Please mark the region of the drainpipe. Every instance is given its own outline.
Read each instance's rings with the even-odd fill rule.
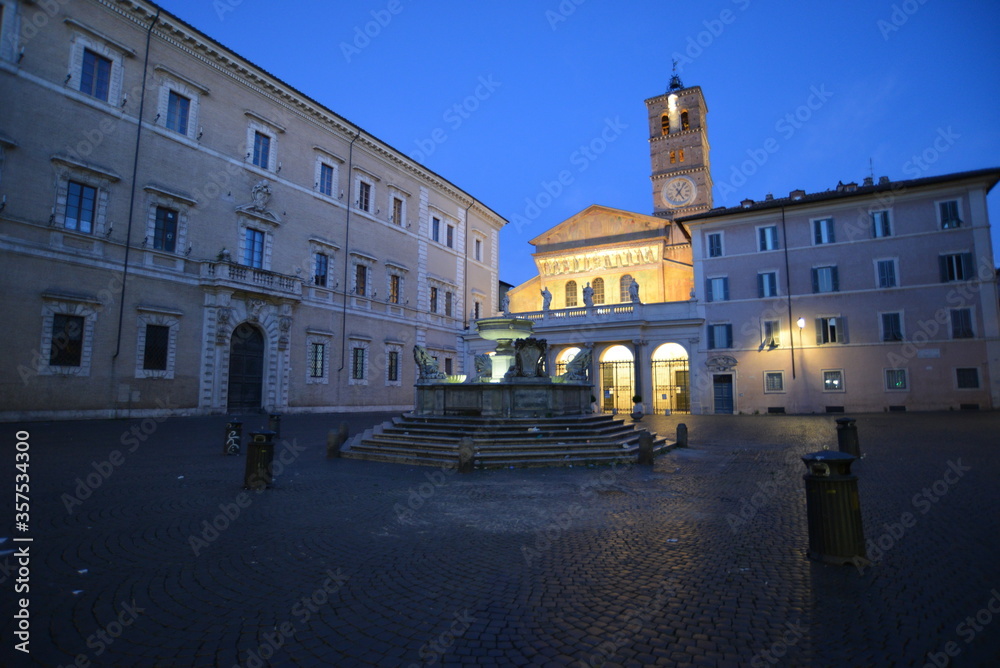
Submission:
[[[788,248],[785,213],[785,209],[783,205],[781,208],[783,243],[784,257],[786,273],[786,298],[789,323],[789,334],[792,378],[796,379],[796,374],[794,348],[794,338],[793,329],[791,293],[790,286],[790,278]]]
[[[360,136],[361,132],[359,128],[355,137],[351,140],[349,148],[348,181],[348,204],[345,228],[345,243],[343,300],[342,317],[341,352],[341,367],[336,371],[339,375],[346,366],[346,328],[349,276],[349,263],[348,258],[350,254],[349,245],[351,210],[350,195],[352,191],[353,149],[354,144]]]
[[[464,286],[463,311],[467,308],[470,300],[469,279],[468,269],[469,263],[469,211],[475,203],[474,197],[465,211],[464,231],[465,239],[464,276]],[[464,330],[470,328],[470,323],[467,310],[463,317]]]

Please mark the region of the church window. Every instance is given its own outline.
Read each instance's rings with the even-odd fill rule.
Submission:
[[[565,288],[565,303],[566,307],[573,307],[578,305],[577,283],[571,280],[566,283]]]
[[[676,163],[676,151],[670,151],[669,158],[670,163],[672,164]]]
[[[629,273],[620,277],[620,297],[619,301],[623,303],[630,302],[631,298],[629,292],[629,288],[632,281],[632,277]]]
[[[689,120],[689,115],[687,110],[683,110],[681,113],[681,130],[685,131],[690,129]]]
[[[601,278],[595,278],[592,284],[594,304],[605,304],[605,291],[604,280]]]
[[[661,134],[665,136],[669,134],[670,129],[669,116],[668,114],[663,114],[661,118]]]
[[[680,148],[679,153],[679,162],[683,162],[685,161],[685,157],[684,150]]]

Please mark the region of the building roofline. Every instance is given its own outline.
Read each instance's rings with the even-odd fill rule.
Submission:
[[[288,98],[298,98],[299,104],[313,109],[341,126],[342,132],[359,133],[373,149],[380,150],[418,176],[422,174],[431,181],[437,180],[461,200],[465,200],[476,209],[500,222],[502,227],[510,221],[484,204],[473,195],[436,172],[417,162],[402,152],[293,86],[216,40],[200,29],[190,24],[152,0],[139,0],[125,3],[100,2],[118,12],[127,12],[142,9],[145,4],[146,20],[151,21],[155,14],[159,13],[159,20],[154,32],[160,27],[167,17],[175,30],[179,27],[190,33],[197,39],[204,42],[207,49],[205,56],[238,60],[270,79],[273,92]],[[113,7],[116,3],[126,7]],[[184,46],[189,49],[193,46],[188,44]],[[257,82],[266,84],[270,82]]]
[[[817,203],[861,197],[873,194],[904,191],[909,189],[967,180],[984,180],[988,182],[987,193],[991,190],[1000,179],[1000,166],[949,174],[898,181],[886,181],[868,186],[864,185],[848,189],[842,189],[806,194],[796,197],[791,196],[742,204],[730,207],[719,207],[706,212],[683,217],[676,219],[680,227],[703,220],[737,214],[781,208],[804,206]]]

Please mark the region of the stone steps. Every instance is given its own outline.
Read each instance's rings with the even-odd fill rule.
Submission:
[[[457,465],[459,444],[464,437],[472,436],[477,468],[596,465],[636,460],[640,431],[633,425],[608,415],[593,415],[553,418],[491,419],[487,418],[444,416],[417,416],[406,414],[366,430],[349,441],[341,450],[342,457],[415,465],[452,466]],[[653,437],[654,453],[658,454],[672,447],[665,439]]]

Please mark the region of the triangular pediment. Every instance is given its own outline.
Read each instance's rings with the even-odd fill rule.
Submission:
[[[599,205],[592,205],[553,227],[528,242],[537,247],[571,243],[590,242],[600,243],[601,241],[631,233],[662,229],[670,223],[661,218]]]

